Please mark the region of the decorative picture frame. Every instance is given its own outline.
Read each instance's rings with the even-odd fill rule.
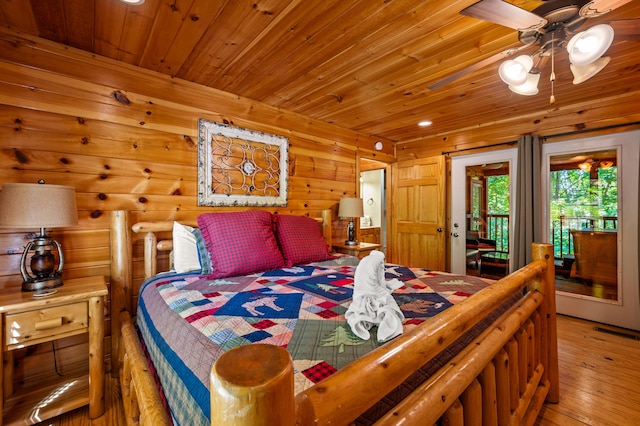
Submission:
[[[220,123],[199,119],[198,124],[198,206],[286,206],[288,185],[288,138]]]

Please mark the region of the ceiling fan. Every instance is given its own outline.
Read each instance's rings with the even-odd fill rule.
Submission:
[[[593,76],[606,66],[610,59],[602,56],[610,46],[614,35],[614,25],[616,35],[640,41],[640,19],[614,21],[608,24],[598,24],[584,31],[576,31],[589,18],[601,16],[631,1],[632,0],[548,0],[531,12],[501,0],[481,0],[459,12],[463,15],[491,22],[517,30],[521,46],[500,52],[448,76],[427,87],[434,90],[499,60],[508,58],[523,50],[536,48],[531,55],[521,55],[502,63],[498,74],[514,93],[526,95],[538,94],[537,86],[541,71],[551,58],[551,73],[550,78],[552,86],[551,103],[556,102],[553,93],[553,83],[555,79],[554,56],[567,49],[574,77],[573,84],[580,84]]]

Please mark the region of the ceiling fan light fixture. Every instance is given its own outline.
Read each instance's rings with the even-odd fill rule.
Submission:
[[[513,92],[517,94],[528,96],[532,96],[538,94],[538,85],[540,77],[540,73],[534,74],[529,73],[527,75],[527,79],[524,84],[518,85],[509,85],[509,89]]]
[[[587,65],[597,60],[605,53],[612,43],[614,35],[614,30],[610,25],[604,24],[599,24],[579,33],[575,34],[570,40],[567,46],[570,62],[575,65],[580,66]]]
[[[587,172],[591,171],[592,165],[593,160],[588,160],[584,162],[579,164],[578,165],[579,169],[580,169],[585,172]]]
[[[529,71],[530,71],[533,65],[533,59],[527,55],[521,55],[511,60],[504,61],[499,68],[499,76],[508,85],[518,86],[526,83]]]
[[[589,79],[594,76],[604,68],[609,62],[611,58],[609,57],[602,57],[587,65],[583,66],[578,66],[570,63],[570,68],[573,75],[574,76],[573,83],[575,85],[579,84]]]
[[[614,165],[613,161],[607,160],[603,160],[599,162],[599,166],[600,168],[605,170],[610,168]]]

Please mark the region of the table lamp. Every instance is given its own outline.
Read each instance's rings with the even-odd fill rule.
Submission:
[[[40,228],[40,234],[26,245],[22,254],[20,270],[23,280],[22,291],[38,291],[63,286],[62,275],[64,260],[60,244],[55,240],[46,234],[46,228],[66,227],[77,225],[78,220],[74,188],[69,186],[51,185],[42,182],[37,184],[23,183],[4,183],[0,192],[0,227],[23,228]],[[30,262],[26,259],[33,250]]]
[[[353,246],[358,245],[358,241],[355,238],[355,227],[353,219],[355,217],[361,217],[364,215],[363,202],[361,198],[340,198],[338,217],[349,217],[348,232],[348,238],[345,242],[345,245]]]

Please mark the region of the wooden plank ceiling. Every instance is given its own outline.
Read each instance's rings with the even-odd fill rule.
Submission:
[[[540,80],[540,94],[528,97],[513,94],[497,76],[498,61],[437,90],[428,90],[429,85],[450,74],[506,49],[521,46],[515,30],[462,15],[458,12],[475,1],[355,0],[147,0],[140,6],[126,5],[117,0],[4,0],[0,2],[0,25],[128,63],[229,92],[377,137],[404,143],[455,130],[497,122],[514,113],[533,116],[549,108],[549,63]],[[607,53],[612,59],[609,65],[594,78],[578,86],[573,85],[566,52],[556,55],[555,108],[578,104],[586,105],[600,98],[609,98],[640,89],[640,43],[618,36]],[[601,17],[589,19],[580,29],[585,29],[599,22],[640,17],[640,1],[633,1]],[[541,5],[541,1],[509,0],[530,11]],[[434,124],[426,129],[416,125],[420,120],[432,120]]]

